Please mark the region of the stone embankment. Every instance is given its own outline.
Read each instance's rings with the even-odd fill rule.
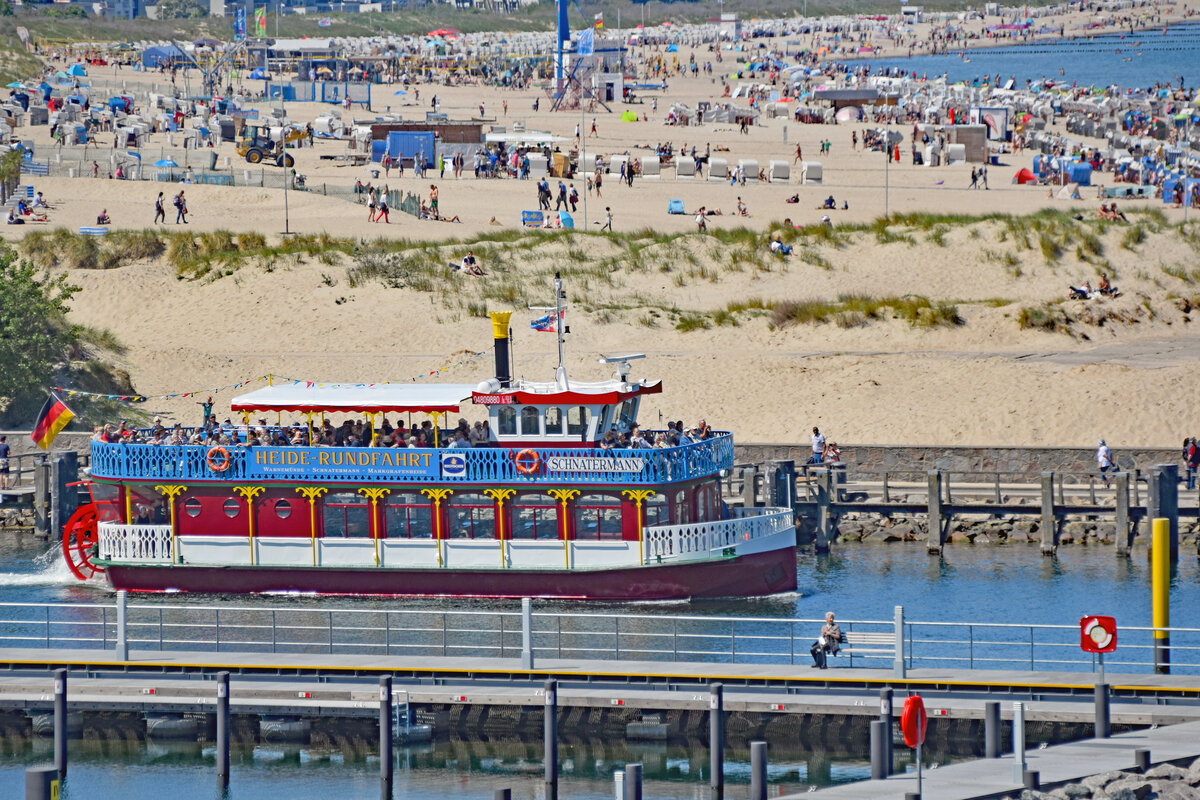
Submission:
[[[1200,759],[1196,759],[1187,768],[1168,764],[1160,764],[1143,773],[1128,771],[1112,771],[1088,777],[1079,782],[1069,784],[1047,791],[1025,790],[1018,795],[1010,795],[1008,800],[1200,800]]]
[[[843,543],[864,542],[870,543],[923,542],[928,539],[928,525],[926,517],[882,517],[872,514],[849,513],[843,516],[838,522],[838,541]],[[1041,543],[1040,519],[1025,517],[976,519],[957,517],[950,524],[947,540],[951,543],[1006,544]],[[1115,545],[1115,525],[1112,521],[1096,520],[1072,520],[1061,525],[1059,544]],[[1200,539],[1200,522],[1180,519],[1180,545],[1195,545]],[[802,538],[813,526],[812,520],[802,520]]]

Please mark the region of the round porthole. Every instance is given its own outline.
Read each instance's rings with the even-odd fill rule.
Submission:
[[[276,515],[281,519],[287,519],[293,511],[290,502],[285,499],[281,499],[276,502],[274,507]]]
[[[197,517],[201,513],[202,505],[198,499],[193,497],[185,501],[183,505],[183,510],[189,517],[193,518]]]
[[[223,510],[227,517],[231,518],[235,518],[240,512],[241,503],[237,500],[233,498],[228,498],[223,505]]]

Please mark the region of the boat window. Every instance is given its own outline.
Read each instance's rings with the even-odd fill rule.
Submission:
[[[684,490],[680,490],[675,493],[675,513],[674,524],[686,524],[692,521],[688,500],[688,493]]]
[[[590,540],[607,539],[620,539],[622,535],[621,512],[621,502],[618,498],[606,495],[593,494],[580,497],[576,503],[574,517],[576,539]]]
[[[290,517],[292,510],[290,501],[283,499],[275,501],[274,509],[277,516],[281,519],[286,519]]]
[[[498,410],[497,419],[497,431],[498,435],[514,435],[517,433],[516,426],[516,410],[511,407],[503,407]]]
[[[388,496],[385,508],[385,524],[388,538],[423,538],[428,539],[433,537],[432,506],[430,502],[425,496],[414,493],[401,493]]]
[[[512,503],[511,539],[559,539],[559,502],[545,493],[527,493],[518,495]]]
[[[482,494],[466,493],[452,497],[450,509],[448,538],[486,539],[495,537],[495,510],[492,498]]]
[[[230,518],[235,518],[239,515],[241,508],[241,501],[233,498],[228,498],[223,505],[223,510],[226,516]]]
[[[322,510],[323,536],[327,538],[368,538],[370,534],[369,518],[370,510],[368,501],[359,495],[347,492],[328,495],[325,499]]]
[[[521,409],[521,429],[522,435],[541,435],[539,420],[539,408],[531,406],[527,406]]]
[[[617,416],[614,421],[615,427],[621,431],[628,431],[632,426],[636,420],[635,399],[631,398],[626,400],[617,407]]]
[[[669,505],[666,496],[659,494],[655,494],[646,500],[643,507],[643,526],[649,526],[666,525],[670,524],[669,513]]]
[[[185,501],[182,508],[187,516],[194,518],[200,515],[202,508],[202,504],[197,498],[193,497]]]
[[[568,435],[577,435],[581,436],[586,435],[588,426],[589,416],[588,408],[583,406],[578,406],[570,409],[568,413]]]
[[[559,407],[551,407],[546,409],[544,418],[545,430],[545,435],[561,435],[563,432],[563,425],[562,412]]]

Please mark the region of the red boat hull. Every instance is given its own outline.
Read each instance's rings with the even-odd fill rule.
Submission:
[[[794,546],[777,550],[722,560],[600,570],[551,571],[525,570],[434,570],[170,566],[107,566],[107,575],[114,588],[135,591],[179,591],[216,594],[279,592],[312,592],[317,594],[510,598],[524,597],[628,601],[768,595],[797,589],[796,555]]]

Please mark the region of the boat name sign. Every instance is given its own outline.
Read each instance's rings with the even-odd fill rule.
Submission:
[[[634,457],[607,458],[603,457],[552,456],[545,459],[547,471],[577,472],[628,473],[641,472],[645,466],[645,459]]]
[[[404,477],[438,477],[440,465],[432,452],[416,452],[406,449],[372,448],[368,450],[316,447],[299,448],[253,448],[254,459],[247,465],[247,479],[269,479],[293,475],[298,471],[318,470],[326,474],[344,474],[348,477],[364,474]]]

